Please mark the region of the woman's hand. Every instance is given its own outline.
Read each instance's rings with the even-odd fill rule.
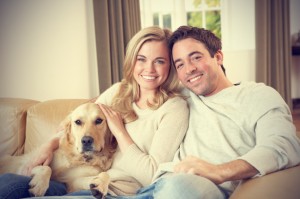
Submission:
[[[134,143],[131,138],[127,131],[123,122],[123,120],[121,114],[102,104],[98,104],[105,116],[106,117],[108,126],[113,135],[116,137],[118,144],[122,152],[124,152],[130,145]]]

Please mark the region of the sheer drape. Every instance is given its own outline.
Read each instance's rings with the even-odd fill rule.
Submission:
[[[96,42],[97,56],[98,68],[99,88],[101,93],[109,87],[114,83],[120,81],[122,77],[122,70],[125,51],[126,46],[131,37],[141,28],[140,21],[140,15],[139,0],[93,0],[94,9]]]
[[[291,107],[291,82],[290,78],[291,58],[290,29],[290,17],[289,0],[256,0],[255,4],[256,16],[256,80],[259,82],[263,82],[274,88],[279,92],[290,107]]]

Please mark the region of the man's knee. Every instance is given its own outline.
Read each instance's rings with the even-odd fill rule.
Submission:
[[[221,199],[225,198],[223,193],[216,185],[207,179],[196,175],[188,174],[174,174],[174,175],[166,177],[157,182],[156,188],[154,192],[154,198],[160,199],[171,198],[185,198],[194,199],[192,198],[203,199],[210,198],[217,199]]]

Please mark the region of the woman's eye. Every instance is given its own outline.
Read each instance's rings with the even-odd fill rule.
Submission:
[[[82,124],[81,120],[76,120],[75,123],[77,125],[81,125]]]
[[[96,119],[95,123],[96,125],[101,124],[103,120],[99,118],[97,119]]]
[[[146,60],[146,59],[142,57],[138,57],[137,60],[137,61],[141,62],[145,62]]]
[[[163,60],[157,60],[154,62],[161,65],[165,63],[165,61]]]

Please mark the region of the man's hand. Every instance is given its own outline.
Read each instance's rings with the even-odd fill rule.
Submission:
[[[192,156],[188,156],[184,159],[174,167],[174,171],[177,173],[185,173],[198,175],[206,178],[210,180],[216,184],[219,184],[224,182],[221,175],[220,174],[220,169],[218,165],[215,165],[207,162],[198,158]]]
[[[174,167],[174,171],[178,173],[188,173],[198,175],[206,178],[210,180],[216,184],[220,184],[227,181],[240,180],[248,178],[255,176],[259,172],[252,165],[245,161],[240,159],[235,160],[222,164],[217,165],[209,163],[196,157],[188,156],[179,163]]]
[[[54,138],[50,140],[50,141],[40,146],[37,150],[35,154],[36,154],[33,158],[28,161],[26,165],[22,168],[21,173],[23,175],[30,176],[31,174],[31,170],[35,167],[39,165],[45,165],[45,166],[50,164],[52,160],[53,156],[53,152],[58,148],[59,142],[59,137],[54,137]]]

